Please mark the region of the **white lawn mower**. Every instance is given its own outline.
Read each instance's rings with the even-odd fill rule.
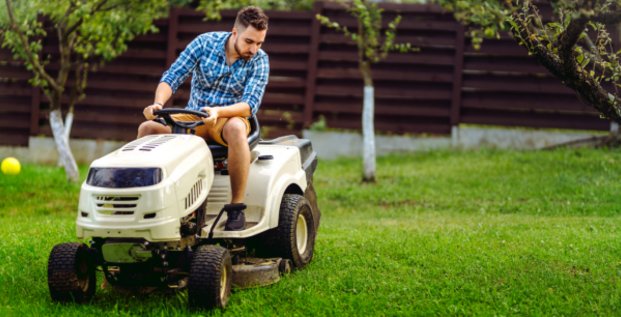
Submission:
[[[96,291],[96,270],[102,270],[107,284],[115,288],[134,290],[151,287],[187,288],[189,307],[204,309],[225,307],[233,287],[245,288],[276,283],[284,273],[305,267],[312,259],[320,215],[312,182],[317,160],[310,141],[291,135],[268,141],[259,141],[259,127],[256,118],[252,118],[250,136],[251,160],[245,204],[246,225],[241,231],[225,231],[223,207],[230,201],[231,192],[226,161],[227,148],[208,144],[200,137],[193,135],[194,128],[203,122],[175,122],[170,114],[189,113],[206,118],[205,112],[168,108],[154,113],[173,128],[173,134],[149,135],[131,142],[92,163],[86,180],[81,188],[76,225],[78,239],[90,239],[90,245],[82,243],[65,243],[56,245],[50,253],[48,265],[48,284],[52,299],[61,302],[88,302]]]

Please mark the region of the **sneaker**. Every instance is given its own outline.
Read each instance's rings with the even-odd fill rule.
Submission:
[[[225,231],[237,231],[245,229],[245,215],[243,210],[247,208],[245,204],[237,203],[239,204],[227,204],[224,208],[227,213],[227,219],[225,225]]]

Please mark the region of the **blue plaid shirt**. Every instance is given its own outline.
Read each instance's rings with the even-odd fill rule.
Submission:
[[[242,58],[238,59],[230,66],[226,63],[225,46],[231,32],[208,32],[200,35],[189,44],[167,71],[163,75],[160,82],[166,82],[172,89],[174,94],[192,72],[191,91],[187,109],[196,110],[206,106],[226,106],[241,102],[249,103],[253,116],[257,113],[268,81],[269,71],[269,63],[268,56],[263,50],[259,50],[248,62]]]

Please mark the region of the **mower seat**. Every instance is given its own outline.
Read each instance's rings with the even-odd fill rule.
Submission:
[[[250,124],[250,133],[248,136],[248,140],[250,151],[259,143],[260,139],[260,128],[257,117],[254,116],[248,119]],[[227,158],[228,152],[228,147],[226,147],[217,143],[210,141],[208,144],[210,150],[214,161],[223,160]]]

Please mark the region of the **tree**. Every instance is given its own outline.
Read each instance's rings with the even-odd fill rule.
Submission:
[[[456,19],[471,26],[471,34],[475,48],[481,45],[483,37],[489,38],[498,37],[502,31],[509,30],[517,42],[525,47],[538,61],[567,86],[575,91],[580,98],[598,110],[602,116],[621,123],[621,96],[619,92],[621,85],[621,50],[614,48],[611,29],[621,22],[621,0],[553,0],[548,2],[528,0],[435,0],[445,8],[454,12]],[[553,15],[549,17],[541,15],[541,6],[550,4],[553,9]]]
[[[374,87],[372,75],[372,64],[377,63],[386,58],[389,52],[406,52],[414,50],[409,43],[395,43],[396,29],[401,20],[400,14],[389,23],[383,33],[382,16],[383,11],[376,3],[369,0],[354,0],[344,4],[349,12],[357,21],[357,29],[354,33],[346,27],[324,16],[318,15],[316,17],[323,25],[336,30],[342,33],[357,45],[359,70],[363,79],[364,85],[362,120],[363,146],[363,182],[375,182],[376,163],[374,125]]]
[[[27,69],[32,72],[33,77],[30,81],[32,85],[40,87],[49,101],[50,107],[49,120],[57,149],[68,180],[74,182],[78,181],[79,174],[75,160],[69,146],[67,129],[62,119],[62,104],[68,104],[68,125],[70,125],[75,104],[85,96],[84,92],[87,84],[88,73],[104,62],[117,57],[127,49],[127,43],[138,35],[158,30],[153,26],[153,20],[168,15],[168,0],[71,0],[53,1],[37,0],[19,1],[5,0],[0,5],[0,42],[2,46],[11,50],[16,60],[22,61]],[[58,43],[58,52],[54,54],[43,51],[42,40],[49,35],[57,36]]]
[[[278,10],[303,10],[310,9],[312,6],[313,0],[200,0],[198,3],[197,10],[203,12],[206,20],[221,20],[221,11],[227,9],[238,9],[245,6],[254,5],[260,7],[265,10],[269,9]],[[192,0],[175,0],[182,4],[189,4],[193,2]]]

